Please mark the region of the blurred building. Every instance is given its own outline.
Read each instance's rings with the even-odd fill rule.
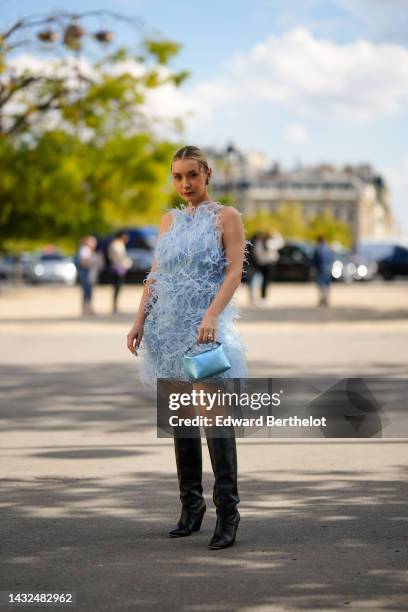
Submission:
[[[252,215],[260,211],[273,212],[283,203],[297,202],[301,205],[306,219],[328,211],[334,218],[346,222],[351,228],[354,243],[363,238],[377,238],[398,234],[391,212],[388,189],[382,176],[374,171],[370,165],[350,165],[340,168],[327,164],[301,167],[288,171],[283,171],[277,163],[267,171],[265,167],[266,159],[261,156],[245,156],[230,145],[227,151],[216,153],[212,151],[207,152],[214,168],[218,165],[218,171],[214,173],[213,187],[217,197],[228,194],[233,200],[238,209],[245,214]]]
[[[205,150],[208,160],[213,171],[213,177],[212,181],[213,185],[216,189],[228,194],[237,190],[240,192],[249,188],[253,182],[257,181],[258,177],[267,172],[268,168],[268,159],[262,152],[256,151],[252,151],[243,153],[231,143],[224,149],[208,148]]]

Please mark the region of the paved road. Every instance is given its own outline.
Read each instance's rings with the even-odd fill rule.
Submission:
[[[78,318],[79,299],[76,288],[36,288],[9,289],[0,294],[2,458],[1,465],[2,506],[0,590],[76,591],[79,610],[182,610],[188,612],[227,610],[253,611],[324,610],[406,610],[408,601],[407,502],[407,440],[328,441],[306,440],[238,440],[242,521],[236,546],[224,551],[207,551],[215,519],[211,498],[212,480],[208,455],[204,448],[205,490],[209,507],[201,533],[179,541],[165,537],[179,513],[172,440],[156,439],[151,396],[137,384],[137,360],[124,350],[124,340],[140,296],[140,289],[128,286],[122,296],[123,315],[110,316],[110,287],[97,288],[96,301],[99,317]],[[287,376],[307,374],[406,376],[408,328],[407,285],[402,283],[334,287],[332,309],[316,310],[314,286],[279,285],[272,289],[270,305],[260,308],[247,306],[244,288],[237,297],[243,313],[238,325],[247,348],[251,376]]]

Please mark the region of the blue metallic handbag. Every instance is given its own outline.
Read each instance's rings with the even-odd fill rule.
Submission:
[[[195,343],[187,350],[183,357],[183,362],[184,368],[187,374],[192,381],[197,381],[212,377],[225,371],[231,368],[231,365],[224,351],[221,343],[217,341],[214,348],[209,349],[195,355],[191,356],[187,354],[191,349]]]

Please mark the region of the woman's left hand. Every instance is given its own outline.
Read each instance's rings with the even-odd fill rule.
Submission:
[[[216,341],[216,329],[217,317],[206,313],[203,318],[199,328],[197,342],[200,343],[206,343],[210,342],[215,343]]]

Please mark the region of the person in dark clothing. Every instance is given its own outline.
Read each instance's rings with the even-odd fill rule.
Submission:
[[[95,314],[92,307],[92,300],[93,288],[97,280],[98,266],[98,261],[95,252],[97,244],[97,239],[93,236],[88,236],[81,239],[75,259],[75,263],[77,267],[79,284],[82,290],[82,315],[91,315]]]
[[[126,245],[129,239],[129,235],[124,231],[119,230],[116,234],[114,240],[109,244],[108,251],[108,256],[111,268],[113,279],[113,313],[118,313],[118,308],[117,304],[120,291],[125,281],[126,273],[131,267],[133,263],[130,257],[127,256]]]
[[[256,270],[262,274],[261,298],[265,301],[267,297],[267,292],[268,286],[272,279],[275,264],[279,258],[279,250],[284,245],[284,241],[281,235],[277,232],[273,232],[272,234],[265,232],[260,232],[254,241],[253,254]]]
[[[258,268],[254,252],[254,246],[256,242],[261,236],[261,232],[257,232],[251,236],[248,245],[246,259],[244,270],[244,278],[248,286],[250,303],[252,304],[255,303],[255,288],[258,284],[258,279],[261,275]]]
[[[332,278],[331,273],[333,258],[329,248],[328,247],[323,236],[319,236],[317,240],[317,245],[315,249],[313,260],[313,264],[315,271],[315,280],[319,290],[319,306],[329,306],[329,292]]]

